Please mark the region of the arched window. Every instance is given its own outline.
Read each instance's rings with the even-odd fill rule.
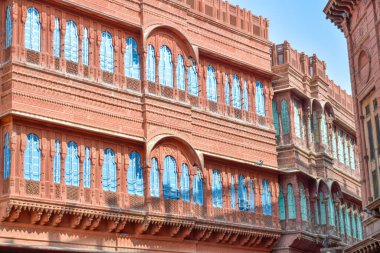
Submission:
[[[354,170],[356,169],[355,162],[355,153],[354,149],[355,149],[354,147],[355,143],[354,145],[354,141],[352,138],[350,141],[350,167]]]
[[[27,141],[26,148],[24,152],[24,178],[27,180],[31,180],[38,181],[40,180],[41,160],[41,156],[40,145],[38,136],[32,133],[31,133],[27,135]]]
[[[264,179],[262,182],[262,203],[263,215],[272,215],[272,209],[271,194],[269,182],[268,180]]]
[[[60,45],[61,41],[60,30],[60,23],[59,18],[56,17],[55,20],[55,24],[53,34],[53,51],[54,57],[60,58]]]
[[[327,126],[326,117],[324,113],[322,113],[321,120],[321,128],[322,142],[323,144],[328,145],[328,137]]]
[[[33,7],[29,7],[27,11],[27,15],[25,25],[25,48],[28,49],[39,52],[40,50],[40,28],[41,30],[40,23],[40,17],[39,13],[37,9]]]
[[[332,131],[332,152],[333,158],[337,159],[338,158],[337,153],[336,137],[336,134],[334,128]]]
[[[340,231],[341,234],[345,234],[344,218],[342,205],[341,204],[340,200],[338,200],[339,217]]]
[[[320,138],[319,129],[320,129],[319,125],[319,121],[317,117],[317,112],[315,111],[313,111],[313,127],[314,139],[315,143],[319,143],[320,142]]]
[[[285,204],[283,192],[282,187],[282,185],[280,185],[279,196],[278,203],[279,207],[279,211],[280,221],[286,220]]]
[[[281,114],[282,126],[282,130],[283,134],[289,134],[289,127],[290,129],[289,122],[289,113],[287,103],[285,99],[283,99],[281,103]]]
[[[188,74],[188,90],[189,94],[190,94],[194,96],[198,96],[198,75],[196,67],[196,62],[194,62],[193,61],[192,66],[189,67]]]
[[[77,25],[71,20],[70,20],[66,22],[66,26],[65,41],[64,40],[65,46],[64,45],[65,52],[65,59],[69,61],[76,62],[77,64],[78,60],[78,34]],[[86,34],[83,35],[83,40],[87,39],[88,41],[87,34],[87,27],[83,29],[86,30]],[[82,47],[82,51],[84,50],[88,50],[88,45],[86,49]],[[84,42],[82,40],[82,46]]]
[[[294,190],[292,184],[289,183],[287,186],[287,193],[288,215],[288,219],[296,219],[296,203],[295,199]]]
[[[160,84],[165,85],[163,86],[173,87],[173,71],[172,54],[170,49],[166,46],[161,46],[160,49],[159,71],[159,80]]]
[[[7,48],[11,46],[12,42],[12,21],[11,12],[11,8],[10,4],[7,8],[6,13],[6,25],[5,44],[5,48]]]
[[[83,186],[86,188],[90,188],[91,184],[91,154],[90,149],[89,147],[85,147],[85,152],[83,166]]]
[[[303,184],[300,184],[300,199],[301,215],[302,221],[306,221],[307,223],[308,219],[309,221],[308,216],[307,201],[306,196],[305,189]]]
[[[71,141],[67,143],[67,152],[65,160],[65,181],[66,185],[79,186],[79,164],[78,147],[76,143]]]
[[[343,151],[344,153],[343,142],[343,135],[342,131],[338,131],[338,160],[342,163],[344,163],[344,155]]]
[[[59,140],[55,140],[54,153],[53,169],[53,173],[54,183],[60,183],[61,181],[61,144]]]
[[[82,46],[82,61],[83,65],[88,66],[89,64],[89,43],[88,34],[88,30],[85,26],[83,31]]]
[[[296,137],[301,138],[301,118],[299,109],[299,105],[297,101],[295,99],[294,101],[294,123],[295,133]]]
[[[131,195],[143,196],[144,195],[143,186],[143,173],[140,163],[141,165],[141,158],[139,154],[134,151],[129,154],[129,159],[130,159],[129,163],[127,177],[128,175],[128,193]]]
[[[234,109],[235,108],[241,109],[241,95],[240,82],[239,78],[235,73],[232,78],[233,82],[232,85],[232,95]]]
[[[100,48],[100,64],[101,70],[113,73],[114,69],[114,51],[111,34],[108,32],[102,32],[102,38]]]
[[[315,217],[316,224],[319,224],[320,223],[319,218],[319,214],[318,201],[315,201],[314,203]]]
[[[239,208],[240,210],[247,211],[248,209],[247,190],[246,184],[245,180],[245,177],[242,175],[240,175],[238,179],[238,192]]]
[[[354,212],[352,209],[351,214],[352,230],[352,234],[353,238],[357,239],[357,233],[356,226],[357,222],[356,221],[356,217]]]
[[[212,179],[212,198],[213,206],[216,207],[221,207],[223,206],[222,193],[222,184],[220,172],[217,170],[213,170]]]
[[[273,115],[274,125],[276,133],[276,136],[279,136],[280,134],[280,132],[279,117],[276,104],[275,100],[272,100],[272,107]]]
[[[113,150],[109,149],[105,149],[104,152],[104,158],[102,168],[102,187],[104,191],[107,191],[116,192],[117,184],[116,171],[115,154]]]
[[[179,194],[177,178],[177,173],[176,160],[171,156],[166,156],[164,160],[164,167],[163,184],[164,198],[169,199],[179,199]]]
[[[321,191],[319,194],[319,198],[320,210],[321,225],[326,225],[326,208],[324,200],[324,195]]]
[[[255,96],[256,110],[257,114],[261,116],[265,116],[265,102],[264,91],[262,83],[258,81],[257,83],[256,81],[256,92]]]
[[[194,203],[199,205],[203,205],[204,204],[203,195],[203,182],[201,176],[201,171],[198,171],[196,175],[194,176],[193,183],[193,193]]]
[[[229,79],[229,75],[227,74],[225,74],[225,92],[224,90],[225,94],[225,102],[227,106],[230,106],[230,94]]]
[[[249,208],[251,212],[255,212],[255,201],[254,196],[255,198],[254,184],[252,178],[249,182]]]
[[[359,240],[363,240],[362,222],[361,221],[360,211],[358,209],[357,222],[358,238]]]
[[[11,162],[11,158],[10,141],[10,137],[9,133],[6,133],[4,139],[3,155],[4,157],[4,165],[3,178],[6,179],[10,177]]]
[[[155,50],[153,46],[152,45],[148,45],[147,48],[147,54],[146,65],[147,71],[146,69],[147,75],[147,80],[151,82],[155,82],[156,78],[156,67]]]
[[[212,66],[208,66],[207,71],[206,87],[207,91],[207,96],[208,100],[215,102],[217,102],[217,83],[215,70]]]
[[[181,190],[182,200],[188,202],[190,201],[190,190],[189,173],[189,169],[187,164],[185,163],[183,163],[181,167],[182,168],[181,179]]]
[[[350,222],[351,224],[350,216],[348,211],[348,207],[346,204],[345,211],[345,217],[346,217],[345,221],[346,227],[346,232],[347,236],[351,237],[352,235],[351,230],[351,226]]]
[[[335,207],[332,196],[331,197],[331,193],[328,200],[328,211],[329,223],[330,225],[335,226]]]
[[[151,161],[150,180],[150,192],[152,197],[160,197],[159,178],[159,174],[158,161],[154,156]]]
[[[126,39],[126,50],[124,56],[124,71],[126,76],[132,78],[140,80],[140,60],[139,56],[137,43],[135,39],[134,39],[130,37]]]
[[[248,90],[247,83],[245,80],[243,83],[243,87],[244,103],[244,107],[245,111],[249,111],[249,99]]]
[[[185,72],[184,59],[182,55],[178,55],[177,60],[177,66],[176,70],[177,80],[177,86],[179,90],[185,90]]]
[[[232,210],[233,209],[236,209],[236,196],[235,185],[235,181],[234,176],[231,176],[230,195],[231,205]]]

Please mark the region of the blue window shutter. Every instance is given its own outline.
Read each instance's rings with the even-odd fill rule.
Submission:
[[[30,180],[39,181],[40,179],[41,153],[40,155],[39,139],[37,135],[31,133],[27,135],[27,142],[26,149],[24,152],[24,177],[26,180]]]
[[[231,182],[230,191],[231,207],[232,209],[236,209],[236,196],[235,185],[235,181],[234,176],[231,176]]]
[[[324,200],[324,196],[322,192],[320,192],[319,195],[320,212],[321,221],[320,219],[321,225],[326,225],[326,208]]]
[[[286,219],[285,204],[284,197],[282,189],[282,186],[280,185],[278,205],[279,205],[279,211],[280,221],[282,221]]]
[[[53,171],[54,183],[60,183],[61,175],[61,145],[59,140],[55,140],[54,157]]]
[[[247,83],[248,82],[244,81],[244,85],[243,89],[244,95],[244,107],[245,111],[249,111],[249,99],[248,90]]]
[[[76,143],[71,141],[67,144],[67,153],[65,161],[65,181],[66,185],[79,186],[79,163],[78,148]]]
[[[217,85],[216,81],[215,70],[212,66],[208,66],[207,71],[206,87],[207,95],[208,100],[215,102],[217,102]]]
[[[281,103],[281,112],[282,128],[283,134],[289,134],[290,130],[289,132],[290,125],[289,127],[289,113],[287,103],[285,99],[283,99]]]
[[[4,165],[3,178],[6,179],[10,177],[11,163],[11,158],[10,141],[10,137],[9,133],[6,133],[4,139],[4,146],[3,151]]]
[[[307,201],[305,191],[304,185],[302,184],[299,185],[300,189],[300,195],[301,195],[300,199],[301,211],[301,215],[302,221],[306,221],[307,222],[309,220],[307,206]]]
[[[261,82],[257,81],[259,82],[256,82],[256,91],[255,98],[256,110],[257,114],[261,116],[265,116],[265,100],[263,87]]]
[[[150,188],[151,196],[154,197],[158,197],[160,196],[159,187],[159,173],[158,162],[156,158],[152,158],[151,162],[150,181]]]
[[[83,166],[84,170],[83,171],[83,184],[85,188],[90,188],[91,184],[91,154],[90,149],[89,147],[85,147],[84,165]]]
[[[203,205],[204,204],[203,197],[203,182],[200,175],[201,175],[201,172],[199,170],[196,175],[195,174],[193,181],[194,179],[193,186],[193,193],[194,203],[199,205]]]
[[[89,45],[88,32],[88,28],[84,27],[83,33],[82,44],[82,61],[83,65],[88,66],[89,64]]]
[[[182,55],[178,55],[177,62],[177,67],[176,71],[177,77],[177,86],[179,90],[185,90],[185,72],[184,59]]]
[[[159,78],[160,84],[165,86],[172,87],[173,87],[173,71],[172,54],[170,50],[167,46],[161,46],[160,49],[159,71]]]
[[[6,15],[6,26],[5,43],[5,48],[7,48],[11,46],[12,42],[12,21],[11,12],[12,10],[10,4],[7,8]]]
[[[176,160],[171,156],[166,156],[164,160],[164,175],[163,182],[164,194],[164,198],[171,199],[178,199],[179,197],[177,177],[177,173]]]
[[[102,32],[102,37],[100,49],[100,65],[102,70],[108,72],[113,73],[114,69],[114,54],[111,34],[108,32]]]
[[[271,195],[269,181],[265,179],[262,182],[262,206],[263,214],[266,215],[272,215],[272,208]]]
[[[155,82],[155,70],[156,63],[155,56],[155,51],[153,46],[152,45],[148,45],[147,48],[148,54],[147,52],[147,57],[146,61],[147,61],[146,65],[147,71],[147,77],[148,81]]]
[[[276,136],[279,136],[280,134],[280,132],[279,117],[276,104],[275,100],[272,100],[272,105],[273,117],[275,130],[276,132]]]
[[[144,196],[143,187],[143,173],[140,163],[141,165],[141,158],[139,154],[134,151],[130,153],[129,158],[130,158],[127,176],[128,178],[128,193],[132,195]]]
[[[54,57],[60,57],[60,42],[60,22],[58,18],[55,18],[55,24],[53,34],[53,51]]]
[[[116,174],[116,170],[115,155],[112,149],[105,149],[104,152],[104,158],[102,168],[102,184],[103,190],[108,191],[116,192],[116,187],[117,189],[116,182],[117,181]]]
[[[190,94],[194,96],[198,96],[198,75],[196,69],[196,64],[194,61],[191,67],[190,67],[188,71],[189,71],[188,76],[188,83],[189,87],[188,90],[189,94]]]
[[[130,37],[126,39],[126,51],[124,57],[124,65],[125,75],[128,77],[140,80],[140,67],[138,49],[137,42],[132,38]]]
[[[234,73],[233,78],[232,92],[233,102],[233,106],[236,108],[241,109],[241,95],[240,84],[239,77],[235,74]]]
[[[228,74],[225,74],[225,101],[226,105],[230,106],[230,91],[229,82],[229,78]]]
[[[183,201],[189,202],[190,200],[190,191],[189,174],[189,169],[187,164],[183,163],[181,167],[182,168],[181,183],[181,193]]]
[[[104,150],[104,154],[102,168],[102,186],[103,190],[108,191],[109,189],[108,181],[109,177],[109,172],[108,168],[109,168],[108,162],[109,164],[108,149]]]
[[[255,212],[255,201],[254,196],[255,198],[254,185],[252,178],[249,182],[250,192],[250,201],[249,205],[250,209],[251,212]]]
[[[76,62],[77,64],[78,60],[78,33],[76,24],[72,21],[70,20],[66,22],[65,47],[65,59],[69,61]],[[84,50],[88,50],[88,46],[87,44],[87,48],[83,48],[83,42],[86,38],[87,40],[87,32],[86,30],[86,34],[83,35],[82,48],[82,53]]]
[[[328,201],[328,208],[329,220],[329,224],[333,226],[335,226],[335,207],[332,196],[330,194]]]
[[[28,49],[35,51],[40,52],[40,18],[39,13],[37,9],[33,7],[29,7],[27,11],[27,16],[25,24],[25,48]]]
[[[247,194],[247,192],[245,178],[243,175],[240,175],[238,179],[238,191],[239,205],[239,209],[245,211],[248,209]]]
[[[296,219],[296,203],[295,199],[294,190],[292,184],[288,184],[287,187],[287,193],[288,211],[288,218],[291,219]]]

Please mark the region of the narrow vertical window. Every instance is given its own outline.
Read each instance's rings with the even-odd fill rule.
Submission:
[[[7,8],[6,13],[6,23],[5,44],[5,48],[7,48],[11,46],[12,42],[12,21],[11,12],[12,10],[10,4]]]
[[[247,83],[245,80],[243,83],[243,89],[244,103],[244,107],[245,111],[249,111],[249,97]]]
[[[286,220],[285,203],[282,187],[282,185],[280,185],[279,196],[278,204],[279,206],[279,211],[280,221]]]
[[[189,67],[188,74],[188,90],[189,94],[190,94],[194,96],[198,96],[198,75],[196,67],[196,62],[194,62],[193,61],[192,66]]]
[[[238,179],[238,192],[239,208],[240,210],[247,211],[248,209],[247,192],[247,189],[245,179],[246,178],[242,175],[240,175]]]
[[[373,160],[375,159],[375,149],[373,135],[372,124],[370,119],[367,123],[368,142],[369,146],[370,159]],[[380,132],[378,132],[379,137],[380,136]],[[380,131],[380,128],[379,129]]]
[[[83,186],[86,188],[90,188],[91,186],[91,154],[90,149],[89,147],[85,147],[85,152],[83,166]]]
[[[83,31],[82,46],[82,61],[83,65],[88,66],[89,64],[89,49],[88,28],[84,27]]]
[[[161,46],[160,49],[159,71],[159,80],[160,84],[165,86],[172,87],[173,87],[173,70],[172,53],[170,49],[166,46]]]
[[[216,207],[223,207],[222,192],[222,184],[220,172],[218,170],[214,170],[212,176],[212,198],[213,206]]]
[[[65,162],[65,181],[66,185],[79,186],[79,164],[78,147],[76,143],[71,141],[67,143],[67,152]]]
[[[102,32],[102,38],[100,48],[100,64],[101,70],[113,73],[114,69],[114,51],[111,34],[108,32]]]
[[[31,180],[38,181],[40,180],[41,160],[41,155],[40,144],[38,136],[32,133],[31,133],[27,135],[27,139],[26,148],[24,152],[24,178],[27,180]]]
[[[208,66],[207,71],[206,86],[207,96],[208,100],[215,102],[217,102],[217,83],[215,70],[212,66]]]
[[[317,199],[314,203],[315,216],[315,220],[316,224],[320,224],[319,217],[319,210],[318,205],[318,201]]]
[[[272,100],[272,107],[273,115],[274,125],[276,133],[276,136],[279,136],[280,134],[279,116],[278,114],[277,107],[275,100]]]
[[[54,151],[53,171],[54,184],[55,183],[60,183],[61,181],[61,144],[59,140],[55,140]]]
[[[129,163],[127,176],[128,186],[128,193],[131,195],[143,196],[144,195],[143,188],[143,173],[140,163],[141,165],[141,158],[139,154],[134,151],[129,154]]]
[[[342,131],[338,131],[338,158],[341,163],[344,163],[344,156],[343,139],[343,135]]]
[[[317,116],[317,112],[315,110],[313,113],[313,127],[314,139],[315,143],[320,143],[320,132],[319,121]]]
[[[183,163],[181,167],[182,168],[181,181],[181,190],[182,200],[188,202],[190,201],[190,190],[189,173],[189,169],[187,164]]]
[[[357,169],[356,168],[355,155],[355,144],[353,139],[351,139],[350,142],[350,165],[353,170]]]
[[[225,102],[227,106],[230,106],[230,94],[229,79],[229,75],[227,74],[225,74]]]
[[[283,99],[281,103],[281,114],[282,126],[282,130],[283,134],[289,134],[289,128],[290,130],[289,121],[289,113],[287,103],[285,99]]]
[[[109,149],[105,149],[104,152],[104,156],[102,168],[102,187],[104,191],[107,191],[116,192],[117,185],[116,187],[117,180],[116,175],[116,171],[115,154],[113,150]]]
[[[300,184],[300,197],[301,215],[302,221],[303,221],[307,222],[308,220],[307,200],[306,197],[305,189],[303,184]]]
[[[344,218],[342,206],[340,200],[338,200],[339,217],[340,231],[341,234],[344,234],[345,233]]]
[[[328,210],[329,224],[333,226],[335,226],[335,207],[333,199],[331,195],[331,193],[328,200]]]
[[[37,9],[33,7],[29,7],[27,11],[27,15],[25,25],[25,48],[28,49],[39,52],[40,50],[40,36],[41,38],[40,31],[40,17],[39,13]]]
[[[321,191],[319,194],[320,213],[320,217],[321,225],[326,225],[326,207],[324,199],[324,195]]]
[[[169,199],[179,199],[178,181],[177,177],[177,173],[176,160],[171,156],[166,156],[164,160],[164,169],[163,182],[164,198]]]
[[[357,239],[357,233],[356,224],[357,226],[356,217],[354,212],[352,209],[351,213],[351,217],[352,229],[352,234],[353,238]]]
[[[150,192],[152,197],[160,197],[159,180],[159,174],[158,161],[154,156],[151,161],[150,181]]]
[[[345,212],[345,216],[346,232],[347,236],[351,237],[352,236],[351,229],[351,222],[349,213],[347,204],[346,203]]]
[[[232,209],[236,209],[236,197],[235,184],[235,180],[234,176],[231,176],[230,194],[231,206]]]
[[[10,141],[10,137],[9,133],[6,133],[4,139],[3,155],[4,161],[4,165],[3,178],[6,179],[10,177],[11,163],[11,158]]]
[[[287,187],[287,193],[288,211],[288,218],[291,219],[296,219],[296,203],[295,199],[294,190],[292,184],[288,184]]]
[[[194,179],[193,186],[193,193],[194,203],[199,205],[203,205],[204,204],[203,195],[203,182],[201,176],[201,171],[198,171],[196,175],[195,174],[193,181]]]
[[[265,116],[265,102],[264,91],[262,83],[258,81],[257,83],[256,81],[256,92],[255,96],[256,110],[257,114],[261,116]]]
[[[249,199],[249,208],[251,212],[255,212],[255,198],[254,200],[255,196],[254,185],[252,178],[249,182],[249,192],[250,190]]]
[[[321,130],[322,140],[322,144],[328,145],[328,136],[327,125],[325,113],[322,113],[321,120]]]
[[[348,137],[346,134],[344,137],[344,146],[345,160],[345,164],[348,166],[350,166],[349,155],[348,138]]]
[[[70,20],[66,22],[66,26],[65,41],[64,40],[65,46],[64,45],[65,50],[65,59],[73,62],[78,63],[78,36],[77,25],[72,21]],[[83,40],[85,39],[86,34],[83,35]],[[82,52],[84,49],[82,46]],[[83,41],[82,41],[82,45],[83,45]],[[88,49],[89,48],[85,49],[88,50]]]
[[[363,234],[362,225],[360,213],[358,210],[357,221],[358,238],[359,240],[363,240]]]
[[[147,54],[146,65],[147,71],[146,69],[147,75],[147,80],[151,82],[155,82],[156,78],[156,67],[155,50],[153,46],[152,45],[148,45],[147,48]]]
[[[232,95],[234,109],[235,108],[241,109],[241,95],[240,82],[239,78],[235,73],[232,78],[233,83],[232,84]]]
[[[332,152],[333,158],[338,159],[337,152],[336,137],[336,133],[334,129],[332,131]]]
[[[182,55],[178,55],[177,60],[176,74],[177,76],[177,86],[179,90],[185,90],[185,72],[184,59]]]
[[[59,18],[56,17],[55,19],[53,35],[53,51],[54,57],[59,58],[60,56],[60,45],[61,41],[60,30],[60,23]]]
[[[139,56],[137,43],[135,39],[134,39],[130,37],[126,39],[126,49],[124,57],[124,67],[125,75],[128,77],[140,80],[140,60]]]
[[[270,188],[269,181],[264,179],[262,182],[262,201],[263,215],[272,215],[272,210],[271,193]]]
[[[295,99],[294,101],[294,123],[295,133],[296,137],[301,138],[301,121],[299,109],[299,105],[297,101]]]

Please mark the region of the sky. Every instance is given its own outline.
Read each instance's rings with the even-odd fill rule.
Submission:
[[[277,44],[281,43],[287,40],[291,45],[295,49],[299,52],[303,52],[310,56],[315,52],[318,58],[326,62],[328,76],[349,93],[351,95],[351,83],[350,78],[348,56],[346,40],[343,33],[332,23],[328,20],[323,12],[324,8],[328,0],[230,0],[229,3],[251,10],[254,15],[262,16],[269,19],[269,37],[271,41]]]

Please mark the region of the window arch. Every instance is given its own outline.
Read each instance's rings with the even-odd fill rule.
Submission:
[[[54,184],[55,183],[60,183],[61,181],[61,144],[59,140],[55,140],[54,151],[53,171]]]
[[[159,71],[159,80],[160,84],[170,87],[173,87],[173,70],[172,53],[170,49],[166,46],[165,45],[160,47]]]
[[[164,198],[169,199],[179,199],[179,195],[177,173],[176,160],[171,156],[166,156],[164,160],[164,169],[163,182]]]
[[[117,185],[116,187],[117,180],[116,175],[116,169],[115,154],[113,150],[108,148],[104,150],[104,158],[102,168],[102,187],[104,191],[107,191],[116,192]]]
[[[181,179],[181,190],[182,200],[188,202],[190,201],[190,188],[189,173],[189,169],[187,164],[185,163],[183,163],[181,167],[182,168]]]
[[[54,57],[60,58],[60,46],[61,42],[60,29],[60,24],[59,17],[58,19],[56,16],[54,25],[55,23],[53,34],[53,53]]]
[[[124,71],[126,76],[132,78],[140,80],[140,60],[139,56],[138,47],[136,40],[130,37],[126,39],[126,50],[124,56]]]
[[[251,212],[255,212],[255,198],[254,200],[255,196],[254,185],[252,178],[249,182],[249,208]]]
[[[156,78],[156,66],[155,51],[154,47],[152,45],[148,45],[147,48],[147,54],[146,65],[147,71],[146,69],[147,75],[147,80],[151,82],[155,82]]]
[[[189,67],[188,74],[188,90],[189,94],[193,95],[194,96],[198,96],[198,75],[196,67],[196,62],[193,61],[192,64],[193,65]]]
[[[300,187],[300,197],[301,215],[302,221],[306,221],[307,222],[309,220],[307,206],[307,200],[304,185],[301,183],[299,187]]]
[[[295,133],[296,137],[301,138],[301,118],[299,109],[299,105],[297,101],[295,99],[294,101],[294,123]]]
[[[83,186],[86,188],[90,188],[91,184],[91,154],[90,149],[89,147],[85,147],[84,161],[83,166]]]
[[[247,211],[248,209],[247,190],[246,183],[245,181],[245,177],[243,175],[239,175],[238,182],[238,192],[239,208],[240,210]]]
[[[321,191],[319,194],[320,213],[320,216],[321,220],[320,218],[321,225],[326,225],[326,206],[324,200],[324,195]]]
[[[280,185],[279,194],[278,204],[279,206],[279,211],[280,221],[286,220],[285,204],[283,192],[282,187],[282,185]]]
[[[223,207],[222,190],[222,186],[221,175],[219,171],[217,170],[213,170],[212,179],[212,198],[213,206],[216,207]]]
[[[6,179],[10,177],[11,163],[11,158],[10,141],[10,137],[9,133],[6,133],[4,139],[4,144],[3,151],[4,165],[3,178]]]
[[[272,215],[272,209],[271,194],[269,182],[268,180],[264,179],[262,182],[262,201],[263,215]]]
[[[276,133],[276,136],[279,136],[280,134],[279,116],[278,114],[277,107],[275,100],[272,100],[272,107],[273,115],[274,125]]]
[[[247,83],[245,80],[243,83],[243,89],[244,103],[244,107],[245,111],[249,111],[249,97]]]
[[[24,177],[26,180],[30,180],[39,181],[40,179],[41,154],[39,138],[38,136],[32,133],[31,133],[27,135],[27,141],[26,148],[24,152]]]
[[[67,143],[67,152],[65,160],[65,181],[66,185],[79,186],[79,164],[78,147],[76,143],[71,141]]]
[[[69,61],[76,62],[77,64],[78,60],[78,32],[76,23],[71,20],[70,20],[66,22],[65,44],[65,48],[64,46],[65,52],[65,59]],[[83,40],[87,39],[87,34],[83,34]],[[87,49],[83,48],[83,45],[82,47],[82,51],[84,50],[88,50],[88,46],[87,45]],[[84,28],[85,31],[88,28]],[[84,42],[82,40],[82,46]]]
[[[5,48],[7,48],[11,46],[12,42],[12,20],[11,13],[12,9],[10,4],[7,8],[6,13],[6,21],[5,42]]]
[[[333,226],[337,225],[335,223],[335,207],[333,199],[331,195],[331,193],[328,200],[328,210],[329,224]]]
[[[83,65],[88,66],[89,64],[89,45],[88,32],[88,28],[84,27],[83,31],[82,46],[82,61]]]
[[[135,151],[134,151],[129,154],[129,163],[127,177],[128,175],[128,193],[131,195],[143,196],[144,195],[143,186],[143,172],[141,166],[140,167],[141,162],[141,158],[139,154]]]
[[[227,74],[225,74],[225,92],[224,90],[225,96],[225,102],[227,106],[230,106],[230,94],[229,79],[229,75]]]
[[[203,181],[201,177],[201,171],[198,171],[196,175],[194,176],[193,183],[193,193],[194,203],[199,205],[203,205],[204,204],[203,195]]]
[[[160,197],[159,178],[159,173],[158,162],[157,158],[153,157],[151,161],[150,180],[150,192],[152,197]]]
[[[287,193],[288,215],[288,219],[296,219],[296,203],[295,199],[294,190],[292,184],[289,183],[287,186]]]
[[[207,77],[206,81],[207,95],[208,100],[215,102],[217,102],[217,85],[216,74],[215,70],[212,66],[208,66],[207,71]]]
[[[231,176],[230,194],[231,206],[232,209],[236,209],[236,197],[235,184],[235,180],[234,176]]]
[[[240,82],[239,77],[235,74],[233,74],[232,81],[233,81],[232,86],[232,97],[234,109],[235,108],[241,109],[241,95]]]
[[[289,113],[287,103],[285,99],[284,98],[281,102],[281,114],[282,126],[282,130],[283,134],[289,134],[289,128],[290,130],[289,121]]]
[[[102,32],[102,38],[100,48],[100,64],[101,70],[113,73],[114,69],[114,50],[112,40],[112,35],[108,32],[104,31],[106,32]]]
[[[265,116],[265,99],[263,86],[261,82],[259,81],[257,81],[256,84],[256,92],[255,96],[256,110],[257,114],[261,116]]]
[[[176,70],[177,80],[177,86],[179,90],[185,90],[185,72],[184,59],[182,55],[178,55],[177,60],[177,66]]]
[[[39,13],[37,9],[33,7],[29,7],[27,11],[27,15],[25,25],[25,48],[28,49],[35,51],[40,52],[40,28],[41,30],[40,23],[40,17]]]

